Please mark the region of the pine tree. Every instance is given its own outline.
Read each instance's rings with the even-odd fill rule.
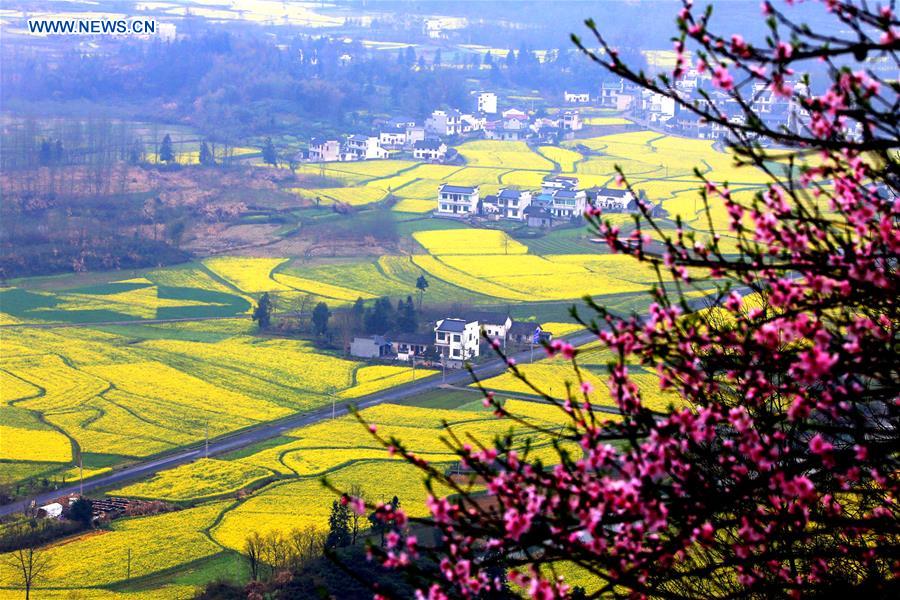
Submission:
[[[166,134],[163,139],[159,152],[159,161],[167,164],[173,162],[175,158],[172,141],[170,135]]]
[[[416,282],[416,288],[418,289],[419,301],[419,310],[421,310],[423,296],[425,292],[429,286],[428,282],[424,275],[425,274],[420,274]]]
[[[271,316],[274,308],[268,293],[266,292],[261,297],[252,315],[252,319],[257,322],[260,330],[268,329],[271,323]]]
[[[352,308],[353,321],[355,328],[361,329],[363,326],[365,314],[365,306],[364,301],[362,297],[358,297],[354,304]]]
[[[43,139],[40,146],[39,153],[39,163],[44,166],[49,165],[52,161],[52,151],[50,143],[48,139]]]
[[[331,548],[345,547],[349,545],[351,540],[350,525],[350,514],[348,506],[336,500],[332,502],[331,512],[329,518],[329,532],[326,541],[326,547]]]
[[[323,302],[319,302],[314,309],[312,315],[312,321],[315,335],[323,335],[327,332],[329,317],[330,319],[331,313],[327,304]]]
[[[408,296],[405,303],[400,303],[398,306],[398,328],[401,332],[412,333],[416,331],[417,327],[417,316],[415,307],[411,296]]]
[[[262,151],[262,157],[265,163],[270,165],[277,166],[278,159],[276,150],[272,141],[270,137],[267,137],[266,140],[265,145]]]
[[[205,140],[201,144],[199,154],[199,161],[201,165],[205,165],[210,166],[215,165],[215,160],[214,156]]]

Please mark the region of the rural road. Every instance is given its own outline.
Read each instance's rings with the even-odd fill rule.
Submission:
[[[265,423],[209,442],[209,455],[221,454],[239,449],[280,435],[295,428],[324,421],[332,417],[332,407],[324,407],[314,411],[296,414],[277,421]],[[83,486],[84,492],[121,484],[131,480],[147,477],[160,471],[190,462],[204,455],[204,444],[200,443],[180,450],[172,454],[132,465],[85,482]],[[439,387],[444,384],[466,384],[471,382],[470,374],[466,370],[448,371],[444,379],[439,373],[377,393],[357,399],[356,406],[361,409],[384,403],[398,401]],[[79,493],[80,486],[75,484],[6,505],[0,506],[0,517],[24,510],[33,499],[40,506],[61,497]],[[507,365],[501,359],[493,359],[474,367],[475,374],[482,379],[503,373]],[[583,330],[563,338],[574,345],[582,345],[597,339],[590,332]],[[525,350],[511,355],[520,363],[529,362],[531,350]],[[348,406],[335,406],[335,415],[340,416],[348,413]],[[535,348],[535,358],[544,358],[542,348]]]

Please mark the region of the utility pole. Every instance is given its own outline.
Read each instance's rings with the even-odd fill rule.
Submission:
[[[79,451],[79,476],[80,480],[79,491],[79,496],[83,496],[83,454]]]
[[[333,393],[332,396],[332,419],[333,421],[336,417],[336,397]]]
[[[209,421],[207,418],[206,422],[205,431],[205,458],[209,458]]]
[[[126,579],[130,581],[131,571],[131,567],[132,551],[130,547],[129,547],[127,551],[127,575]]]

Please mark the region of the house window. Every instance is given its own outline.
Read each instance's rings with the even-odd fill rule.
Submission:
[[[443,332],[438,332],[437,337],[439,338],[437,339],[441,341],[445,340],[445,333]]]
[[[459,357],[460,355],[460,351],[457,347],[456,349],[453,349],[452,354],[453,357]]]
[[[453,341],[456,342],[460,342],[460,335],[454,335],[453,337]]]

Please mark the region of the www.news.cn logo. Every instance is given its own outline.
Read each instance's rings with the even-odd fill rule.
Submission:
[[[28,19],[28,29],[30,33],[35,34],[91,35],[141,35],[156,34],[157,22],[152,19],[54,19]]]

